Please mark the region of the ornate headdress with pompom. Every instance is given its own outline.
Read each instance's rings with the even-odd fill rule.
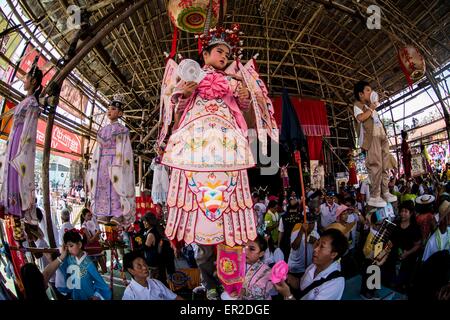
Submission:
[[[115,94],[113,98],[110,103],[110,105],[116,107],[120,109],[123,109],[124,103],[124,99],[122,95]]]
[[[194,36],[199,39],[203,48],[203,49],[217,44],[223,44],[227,46],[230,50],[234,58],[238,57],[242,52],[241,47],[244,41],[241,41],[239,36],[243,34],[240,30],[240,24],[233,24],[231,29],[226,29],[221,26],[217,26],[204,33],[200,35]]]

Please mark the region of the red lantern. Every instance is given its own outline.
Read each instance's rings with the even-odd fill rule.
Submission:
[[[400,49],[398,53],[398,56],[401,68],[406,77],[407,81],[410,86],[415,82],[422,78],[425,74],[426,68],[425,60],[418,50],[418,49],[412,46],[408,45]]]

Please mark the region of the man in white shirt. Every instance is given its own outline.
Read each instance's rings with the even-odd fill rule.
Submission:
[[[422,259],[425,262],[430,256],[439,251],[446,250],[450,250],[450,220],[448,216],[450,212],[450,202],[446,200],[439,206],[439,218],[438,227],[428,240],[426,245]]]
[[[370,186],[369,179],[367,178],[361,182],[360,191],[361,195],[363,195],[363,202],[364,208],[367,204],[368,199],[369,201],[370,195]]]
[[[354,115],[357,121],[360,147],[367,152],[366,159],[366,165],[371,183],[371,197],[368,201],[368,205],[375,207],[386,207],[386,202],[394,202],[398,199],[390,193],[388,188],[389,176],[390,155],[389,150],[389,142],[384,127],[376,110],[379,104],[377,94],[373,92],[369,84],[363,80],[354,85],[354,95],[356,100],[354,106]]]
[[[302,300],[340,300],[345,288],[345,280],[342,274],[339,260],[347,250],[348,246],[347,238],[339,231],[334,229],[329,229],[324,232],[314,249],[313,258],[313,262],[306,270],[301,280],[298,294],[298,298]],[[286,300],[294,300],[294,297],[285,281],[273,285]]]
[[[320,237],[317,231],[317,225],[315,219],[315,214],[307,214],[308,219],[307,228],[307,241],[306,264],[305,261],[305,227],[302,226],[302,224],[296,224],[293,229],[291,235],[291,249],[288,260],[289,272],[295,274],[303,274],[308,266],[312,263],[313,252],[315,243]]]
[[[66,209],[62,209],[61,214],[61,218],[62,224],[59,230],[59,243],[62,244],[64,243],[63,239],[64,233],[74,228],[70,221],[70,212],[69,210],[65,208]]]
[[[124,268],[132,275],[132,280],[125,290],[123,296],[122,300],[183,300],[182,298],[171,291],[159,280],[149,278],[149,269],[143,257],[138,252],[134,251],[124,255],[123,262]]]
[[[49,248],[48,243],[44,239],[44,235],[41,229],[36,225],[25,224],[25,230],[27,237],[27,241],[24,242],[23,245],[26,248],[38,248],[40,249]],[[33,254],[37,261],[40,270],[43,271],[48,264],[52,261],[50,253],[38,253]]]
[[[334,192],[328,192],[325,198],[326,202],[321,205],[320,208],[320,225],[322,231],[332,223],[336,222],[336,211],[339,205],[335,203],[335,196]]]
[[[265,224],[264,217],[267,211],[267,207],[264,203],[264,199],[261,199],[260,195],[258,193],[254,193],[252,196],[254,205],[253,207],[257,220],[258,229],[264,228]]]

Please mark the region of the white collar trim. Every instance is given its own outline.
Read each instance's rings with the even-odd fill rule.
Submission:
[[[87,256],[87,254],[88,253],[84,252],[81,258],[75,257],[75,262],[76,260],[77,265],[80,265]]]

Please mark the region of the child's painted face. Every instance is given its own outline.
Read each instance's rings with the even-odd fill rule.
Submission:
[[[245,246],[246,258],[246,262],[251,265],[255,263],[261,259],[264,255],[264,252],[262,251],[257,243],[253,241],[248,241],[246,247]]]
[[[147,264],[144,259],[140,258],[136,258],[133,262],[133,269],[128,269],[128,271],[132,274],[134,278],[147,278],[149,275],[149,269]]]
[[[114,106],[109,106],[108,108],[107,115],[109,120],[111,121],[115,121],[120,118],[123,114],[123,112],[118,108]]]
[[[69,241],[66,245],[70,255],[74,256],[78,256],[82,250],[82,243],[80,242],[74,243]]]
[[[224,44],[220,44],[213,48],[209,54],[206,50],[203,54],[205,64],[213,66],[216,69],[222,70],[227,66],[228,60],[229,55],[230,57],[230,52],[229,48],[225,45]]]
[[[32,80],[31,76],[27,75],[24,82],[24,90],[27,91],[32,88]]]
[[[370,103],[370,98],[372,90],[373,89],[369,86],[365,86],[364,89],[364,91],[359,93],[360,99],[360,101],[366,103]]]
[[[316,242],[315,247],[313,253],[313,258],[312,260],[314,264],[324,266],[329,264],[333,261],[337,254],[337,253],[332,251],[332,246],[331,244],[332,240],[331,238],[326,236],[327,237],[322,237]]]

